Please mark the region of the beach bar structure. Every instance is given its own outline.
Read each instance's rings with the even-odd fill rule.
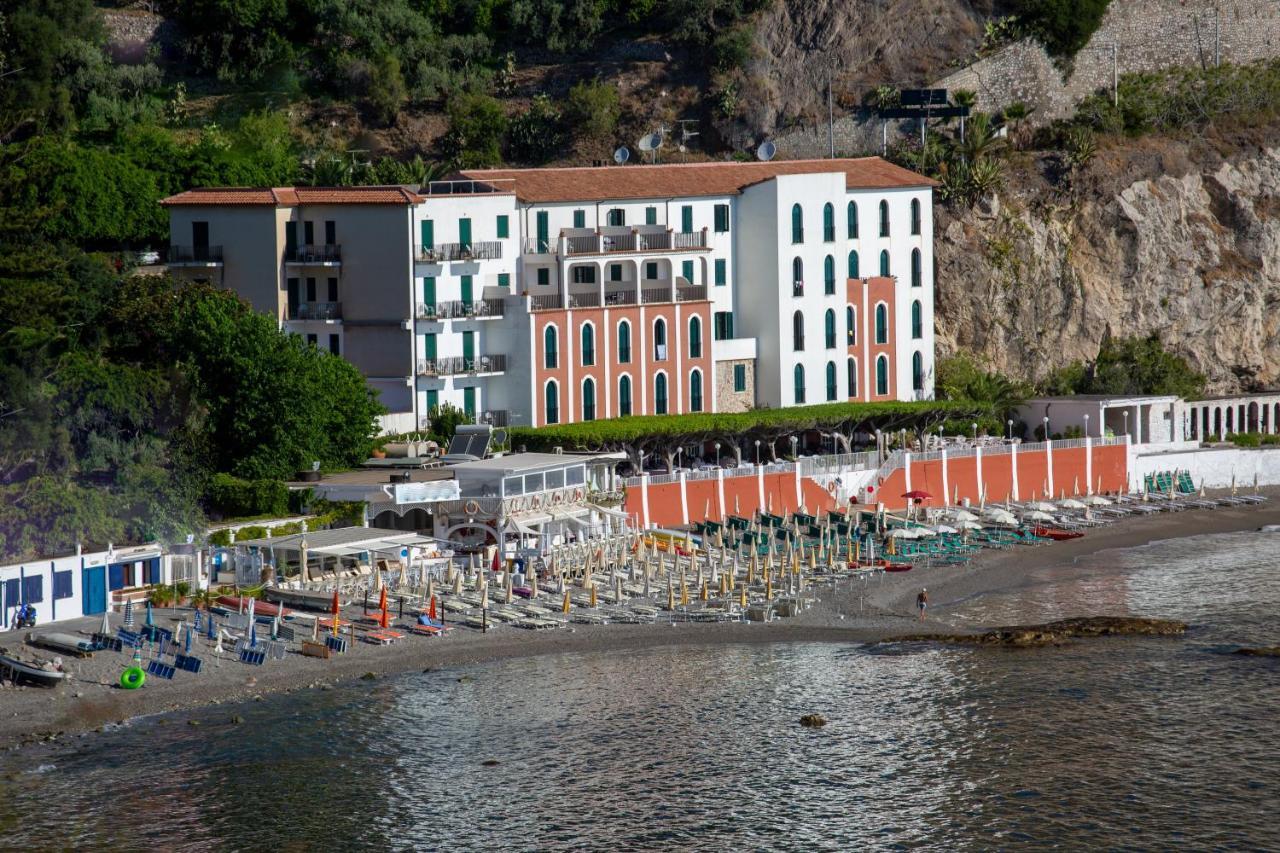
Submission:
[[[1130,396],[1090,395],[1031,398],[1018,409],[1018,417],[1031,433],[1047,424],[1049,435],[1066,436],[1071,428],[1079,430],[1078,437],[1129,436],[1131,444],[1168,444],[1183,441],[1180,412],[1182,401],[1176,395],[1140,395]]]
[[[271,578],[280,573],[303,583],[320,583],[368,574],[372,569],[397,570],[441,578],[453,552],[442,549],[436,539],[413,533],[390,531],[367,527],[347,527],[256,539],[236,543],[228,570],[235,577],[227,577],[224,581],[254,586],[263,580],[263,568],[267,569]]]

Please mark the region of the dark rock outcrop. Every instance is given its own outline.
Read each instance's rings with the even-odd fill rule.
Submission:
[[[1245,647],[1238,649],[1233,653],[1237,655],[1265,657],[1280,657],[1280,646],[1274,646],[1270,647]]]
[[[920,634],[895,638],[887,642],[936,642],[950,644],[1027,647],[1057,644],[1069,639],[1084,637],[1141,635],[1150,636],[1175,636],[1185,633],[1186,624],[1178,621],[1132,617],[1075,617],[1039,625],[1001,627],[974,634]]]

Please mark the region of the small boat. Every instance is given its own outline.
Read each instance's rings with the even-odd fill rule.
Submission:
[[[264,592],[265,598],[272,602],[300,609],[314,610],[324,612],[330,612],[333,599],[333,593],[314,590],[288,589],[277,587],[265,587]],[[264,612],[260,604],[255,604],[255,613]],[[340,596],[339,601],[340,606],[345,606],[348,602]]]
[[[1072,539],[1081,538],[1084,534],[1078,531],[1069,531],[1058,528],[1038,527],[1034,527],[1031,531],[1034,536],[1042,538],[1047,538],[1056,541],[1063,541]]]
[[[29,637],[27,642],[33,645],[82,657],[90,656],[96,649],[94,643],[88,639],[65,633],[50,633],[36,634]]]
[[[36,664],[24,662],[8,656],[0,655],[0,671],[7,672],[13,680],[44,687],[55,687],[65,680],[65,672],[54,670],[47,670]]]
[[[892,573],[897,572],[906,572],[912,570],[912,564],[895,564],[891,563],[877,568],[883,568],[883,571]]]
[[[272,603],[259,600],[254,601],[254,611],[255,617],[273,617],[278,614],[285,618],[290,615],[287,610]],[[218,604],[237,612],[247,612],[250,598],[234,596],[220,596],[217,600]]]

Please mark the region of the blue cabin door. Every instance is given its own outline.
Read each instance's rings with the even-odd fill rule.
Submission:
[[[82,606],[84,615],[93,615],[105,612],[107,607],[106,570],[104,566],[82,569]]]

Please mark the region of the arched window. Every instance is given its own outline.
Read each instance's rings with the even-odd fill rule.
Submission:
[[[879,233],[881,237],[886,237],[890,236],[889,214],[889,208],[887,200],[881,200],[879,204]]]
[[[836,316],[833,309],[827,309],[824,318],[824,341],[826,349],[832,349],[836,347]]]
[[[619,363],[631,363],[631,323],[627,320],[622,320],[618,326],[617,359]]]
[[[595,364],[594,340],[594,326],[590,323],[585,323],[581,329],[581,362],[583,366],[591,366]]]
[[[833,242],[835,239],[834,206],[830,203],[826,203],[823,209],[823,238],[824,242]]]
[[[797,257],[793,259],[792,269],[793,267],[793,296],[803,296],[803,280],[804,276],[803,269],[803,262],[801,258]]]
[[[922,259],[920,249],[913,249],[911,255],[911,286],[918,287],[922,286]]]
[[[793,205],[791,215],[792,240],[793,244],[798,244],[803,242],[803,212],[800,204],[797,203]]]
[[[879,303],[875,309],[875,344],[884,344],[888,343],[888,313],[886,303]]]
[[[657,318],[654,323],[653,331],[654,357],[656,361],[663,361],[667,359],[666,340],[666,324],[664,318]]]
[[[911,235],[917,235],[921,234],[921,205],[918,199],[911,200]]]
[[[803,365],[797,364],[794,368],[793,374],[794,388],[794,402],[802,405],[805,401],[805,373]]]
[[[548,369],[555,369],[558,365],[558,337],[556,325],[547,325],[544,331],[544,367]]]
[[[624,417],[632,415],[632,385],[630,376],[623,375],[619,380],[619,416]]]
[[[702,371],[695,369],[690,374],[690,412],[699,412],[703,411],[703,404]]]
[[[915,352],[912,357],[912,386],[914,391],[923,391],[924,387],[923,358],[921,352]]]
[[[596,387],[594,379],[588,377],[583,380],[582,391],[582,404],[583,420],[588,422],[596,419]]]
[[[923,319],[922,304],[918,299],[912,302],[911,311],[911,322],[912,338],[918,340],[923,338]]]
[[[804,351],[804,338],[803,315],[801,311],[795,311],[793,315],[793,349],[796,351]]]
[[[660,373],[655,376],[654,384],[655,406],[654,408],[655,414],[668,414],[668,402],[667,379],[665,374]]]
[[[827,295],[834,295],[836,286],[835,273],[835,263],[833,255],[827,255],[824,259],[824,293]]]
[[[889,254],[887,250],[882,250],[880,254],[880,275],[884,277],[890,276],[890,265]]]
[[[846,337],[848,346],[856,345],[857,340],[855,308],[851,305],[846,306]]]
[[[696,359],[702,357],[702,325],[699,317],[695,316],[689,320],[689,358]]]
[[[856,398],[858,393],[857,370],[856,358],[850,357],[847,361],[847,384],[848,392],[847,396],[850,398]]]
[[[858,237],[857,204],[853,201],[849,201],[847,207],[847,216],[848,220],[847,227],[847,235],[849,239],[855,239]]]
[[[876,394],[882,396],[889,394],[889,383],[888,358],[884,355],[879,355],[876,361]]]
[[[855,250],[849,253],[848,260],[848,278],[852,279],[856,279],[860,277],[859,268],[859,259],[858,252]]]
[[[838,392],[837,383],[837,373],[836,366],[834,361],[829,361],[826,366],[826,401],[836,401]]]
[[[545,396],[545,422],[548,424],[559,424],[559,418],[558,384],[553,380],[546,383],[544,394]]]

